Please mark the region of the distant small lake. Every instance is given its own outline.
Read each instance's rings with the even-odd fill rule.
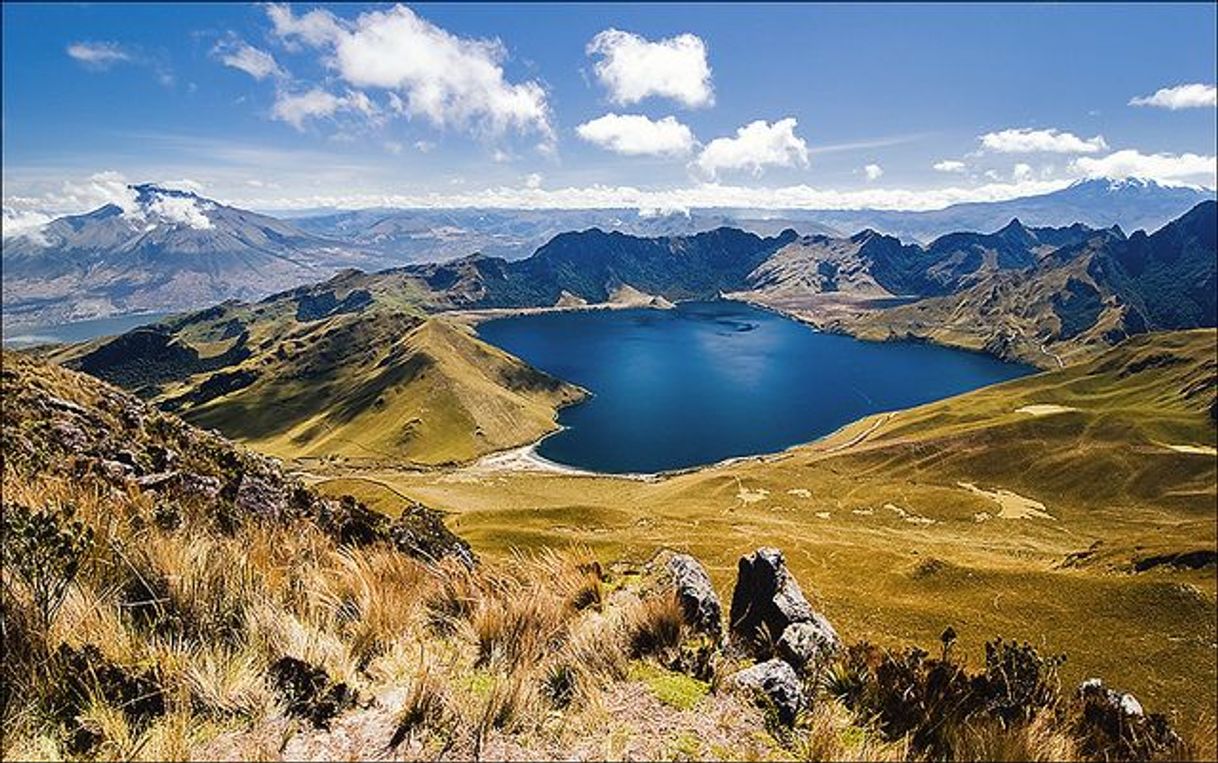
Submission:
[[[563,410],[558,419],[565,429],[541,441],[537,453],[555,462],[594,471],[614,473],[649,473],[717,462],[730,457],[772,452],[821,437],[856,419],[874,413],[914,406],[1032,373],[1031,367],[1006,363],[985,355],[912,342],[872,343],[820,332],[782,316],[731,301],[682,303],[674,310],[640,309],[549,313],[501,318],[478,326],[481,337],[559,378],[579,384],[594,393],[590,400]]]
[[[50,343],[68,343],[81,342],[100,337],[124,333],[132,329],[157,322],[168,315],[168,313],[148,313],[148,314],[108,317],[68,323],[36,326],[4,327],[3,340],[4,345],[16,347]]]

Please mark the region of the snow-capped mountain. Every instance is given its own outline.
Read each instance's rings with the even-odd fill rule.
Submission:
[[[381,265],[345,243],[304,232],[290,223],[207,199],[191,192],[148,185],[136,185],[122,204],[109,204],[85,214],[59,218],[38,229],[3,241],[5,320],[35,323],[81,319],[124,313],[184,309],[232,298],[251,299],[294,285],[323,279],[342,267]]]

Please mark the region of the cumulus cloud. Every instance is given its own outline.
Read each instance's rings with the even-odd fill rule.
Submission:
[[[540,133],[546,141],[553,137],[545,89],[536,81],[507,82],[502,64],[508,55],[501,41],[461,38],[425,20],[405,6],[363,13],[350,23],[320,9],[296,17],[286,5],[270,5],[267,12],[277,35],[290,43],[302,44],[325,51],[322,62],[355,88],[377,88],[391,92],[390,105],[401,114],[424,119],[439,128],[467,129],[494,136],[510,131]],[[334,112],[329,101],[314,95],[313,106]]]
[[[537,189],[541,187],[543,179],[542,175],[538,173],[530,173],[524,177],[524,184],[526,188],[533,189]]]
[[[1148,106],[1176,110],[1190,108],[1215,108],[1218,104],[1218,86],[1199,83],[1190,83],[1159,89],[1153,95],[1134,97],[1129,101],[1129,105],[1136,106]]]
[[[200,204],[195,198],[155,194],[152,200],[148,202],[146,210],[149,214],[159,217],[168,222],[181,225],[200,230],[211,229],[213,224],[210,218],[206,215],[206,211],[212,205],[206,204]]]
[[[133,61],[133,56],[116,42],[76,42],[67,47],[66,52],[72,58],[91,68],[106,69],[117,63]]]
[[[652,96],[670,98],[690,108],[713,106],[714,96],[706,44],[698,36],[688,33],[652,42],[635,34],[611,28],[599,33],[588,43],[586,51],[589,56],[598,58],[593,69],[601,84],[608,90],[610,99],[619,105],[630,105]]]
[[[1106,150],[1108,146],[1101,134],[1085,140],[1069,132],[1065,132],[1054,129],[1024,129],[1008,129],[983,135],[980,140],[984,149],[1000,153],[1062,153],[1091,154]]]
[[[6,240],[19,237],[28,239],[41,246],[45,246],[49,243],[42,231],[43,227],[54,219],[51,215],[38,211],[13,208],[6,205],[3,209],[2,216],[2,238]]]
[[[942,160],[932,165],[933,169],[939,172],[952,173],[963,173],[966,169],[966,163],[956,160]]]
[[[344,95],[339,96],[319,88],[315,88],[298,93],[279,92],[271,112],[272,117],[289,124],[298,130],[303,130],[307,120],[333,117],[340,112],[348,112],[357,113],[374,120],[378,117],[379,111],[376,106],[366,94],[358,91],[349,91]]]
[[[1191,153],[1175,154],[1166,153],[1144,154],[1135,149],[1126,149],[1100,157],[1078,157],[1070,163],[1070,170],[1076,174],[1091,178],[1122,179],[1128,177],[1134,177],[1153,180],[1165,184],[1198,184],[1214,189],[1218,172],[1218,157]]]
[[[656,121],[642,115],[610,113],[577,126],[576,132],[583,140],[619,154],[634,155],[685,156],[693,150],[695,140],[691,129],[671,115]]]
[[[1017,182],[1028,180],[1033,176],[1033,169],[1028,163],[1018,163],[1014,165],[1012,172],[1012,178]]]
[[[235,37],[218,42],[211,52],[223,65],[245,72],[258,81],[270,77],[283,77],[285,74],[271,53],[252,46],[240,39]]]
[[[868,181],[874,181],[883,176],[884,171],[880,165],[872,163],[867,165],[863,168],[864,173]]]
[[[763,120],[754,121],[738,129],[735,138],[717,138],[706,145],[695,162],[696,167],[713,180],[722,170],[748,170],[755,176],[761,175],[765,166],[807,166],[809,151],[805,141],[795,135],[796,119],[788,117],[771,124]]]

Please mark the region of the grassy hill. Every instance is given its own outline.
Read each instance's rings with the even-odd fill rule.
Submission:
[[[199,426],[214,429],[269,454],[287,457],[326,457],[425,464],[467,461],[485,453],[531,442],[555,428],[556,408],[582,399],[583,391],[554,378],[479,340],[468,327],[424,314],[425,297],[407,281],[352,272],[325,283],[290,291],[255,304],[228,303],[112,339],[58,351],[51,358],[132,389]]]
[[[775,454],[648,480],[475,468],[416,473],[393,470],[350,471],[319,487],[351,492],[393,514],[404,496],[453,512],[452,525],[484,555],[507,558],[514,550],[587,543],[601,559],[645,558],[660,545],[685,550],[703,559],[718,586],[732,578],[736,558],[762,538],[787,550],[789,562],[849,631],[868,634],[886,644],[927,643],[952,624],[972,654],[984,640],[1003,633],[1035,634],[1039,646],[1070,654],[1063,672],[1071,681],[1102,674],[1176,711],[1180,719],[1211,724],[1218,670],[1215,658],[1214,510],[1218,479],[1215,420],[1215,331],[1141,335],[1086,363],[1021,379],[906,411],[870,417],[816,443]]]

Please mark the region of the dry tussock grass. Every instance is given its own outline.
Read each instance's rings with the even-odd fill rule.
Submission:
[[[150,520],[156,508],[148,499],[65,481],[4,475],[5,501],[68,504],[95,529],[95,542],[47,633],[31,628],[30,603],[17,580],[4,572],[5,677],[12,684],[3,717],[5,759],[49,760],[76,757],[73,735],[92,735],[91,755],[104,759],[181,760],[208,754],[258,759],[280,756],[289,738],[311,738],[311,751],[347,758],[372,748],[407,757],[530,755],[752,756],[823,760],[903,760],[913,754],[906,740],[886,741],[834,700],[819,700],[787,731],[766,730],[755,710],[712,688],[691,710],[668,706],[628,679],[635,659],[696,674],[723,675],[727,665],[706,661],[674,598],[620,587],[607,578],[589,549],[546,550],[473,571],[453,562],[425,563],[383,546],[340,547],[316,526],[245,523],[228,535],[190,511],[170,530]],[[343,733],[348,748],[302,721],[284,721],[289,703],[268,677],[273,664],[289,656],[321,671],[329,685],[344,685],[357,699]],[[1078,755],[1067,736],[1045,715],[1016,730],[980,725],[952,729],[952,747],[960,759],[1055,760]],[[59,715],[57,652],[63,647],[81,654],[90,644],[98,648],[99,676],[111,665],[124,676],[153,676],[163,705],[157,712],[134,713],[100,676]],[[1201,758],[1214,746],[1212,735],[1192,745]]]

